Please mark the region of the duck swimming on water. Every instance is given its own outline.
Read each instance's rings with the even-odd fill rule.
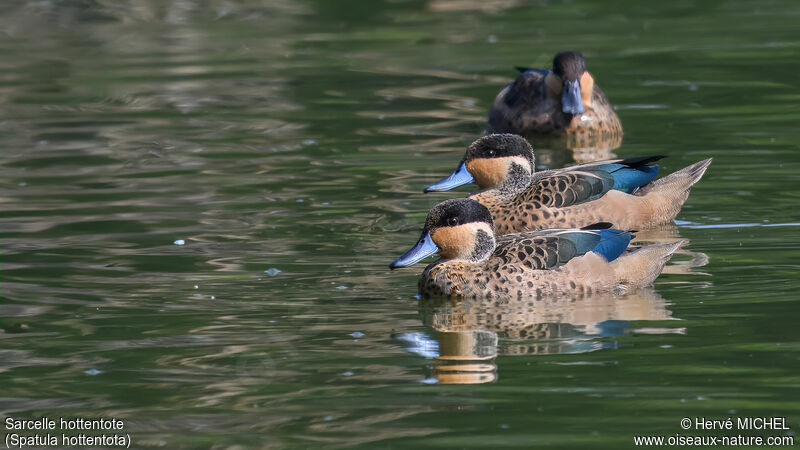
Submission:
[[[633,236],[631,232],[609,229],[611,225],[602,223],[579,229],[551,229],[496,237],[491,215],[488,209],[476,201],[468,198],[446,200],[429,211],[421,236],[413,248],[392,262],[390,268],[406,267],[436,253],[442,258],[427,266],[419,279],[419,293],[424,296],[461,296],[473,298],[527,298],[563,294],[580,295],[602,292],[622,293],[651,283],[660,273],[670,256],[683,243],[627,248]]]
[[[546,135],[571,135],[580,134],[593,138],[603,136],[607,138],[622,134],[622,127],[618,117],[602,91],[586,68],[586,62],[582,54],[576,51],[562,51],[555,56],[552,70],[543,69],[517,68],[521,73],[514,82],[505,87],[497,96],[490,110],[486,133],[516,133],[527,137]]]
[[[703,160],[653,182],[659,167],[654,163],[663,156],[656,156],[600,161],[535,172],[533,147],[523,137],[511,134],[495,134],[482,137],[469,146],[463,159],[452,174],[425,188],[425,192],[449,190],[464,184],[475,183],[484,190],[469,196],[488,208],[493,218],[496,233],[503,234],[556,227],[567,228],[578,228],[598,222],[609,222],[622,229],[642,228],[670,222],[677,216],[693,185],[702,177],[712,159]]]

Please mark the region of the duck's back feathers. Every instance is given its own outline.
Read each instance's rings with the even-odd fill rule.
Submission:
[[[513,82],[502,89],[495,99],[490,111],[486,130],[487,134],[498,133],[512,133],[526,136],[553,133],[557,128],[560,133],[570,120],[561,111],[556,103],[548,98],[545,84],[545,80],[550,70],[530,69],[521,73]]]
[[[655,155],[651,156],[645,156],[628,158],[620,160],[619,164],[632,168],[637,168],[660,160],[666,157],[666,155]]]
[[[519,199],[520,203],[534,202],[547,207],[566,207],[597,199],[613,188],[615,182],[614,178],[609,172],[592,167],[584,169],[578,167],[571,171],[554,173],[535,178],[529,189],[521,194]]]
[[[549,69],[545,69],[529,68],[519,66],[515,66],[515,69],[521,73],[524,73],[530,71],[537,73],[541,75],[545,76],[549,73]]]
[[[543,94],[544,80],[548,72],[535,69],[525,71],[520,75],[497,96],[496,102],[498,101],[507,108],[509,112],[522,109],[531,109],[536,107],[540,102],[539,97]]]
[[[613,227],[613,224],[609,222],[598,222],[593,224],[592,224],[582,227],[581,230],[603,230],[608,229]]]

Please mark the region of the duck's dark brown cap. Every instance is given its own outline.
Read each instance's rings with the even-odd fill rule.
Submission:
[[[563,51],[556,54],[553,63],[553,72],[565,81],[577,81],[586,70],[586,63],[582,54],[578,51]]]
[[[528,141],[521,136],[514,134],[491,134],[480,138],[472,143],[468,148],[465,157],[466,159],[477,158],[519,156],[523,156],[529,159],[533,152],[532,147]],[[488,156],[488,150],[494,150],[493,156]]]
[[[448,220],[454,217],[458,219],[458,225],[463,224],[477,222],[484,222],[493,225],[492,217],[488,209],[475,200],[467,198],[458,198],[445,201],[437,205],[429,212],[425,225],[425,229],[429,230],[433,228],[451,226]]]

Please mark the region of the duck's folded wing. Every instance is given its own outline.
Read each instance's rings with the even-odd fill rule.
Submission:
[[[498,96],[499,102],[512,110],[527,110],[533,108],[540,102],[543,83],[546,76],[549,71],[536,69],[527,69],[502,91]]]
[[[550,70],[546,69],[528,68],[519,66],[515,66],[515,69],[521,73],[529,72],[530,71],[538,73],[538,74],[546,76]]]
[[[657,175],[659,171],[659,166],[654,163],[663,158],[663,155],[636,157],[624,159],[615,159],[585,163],[573,165],[557,171],[594,170],[609,172],[614,179],[614,184],[613,189],[622,191],[628,193],[633,193],[639,188],[652,181]]]
[[[525,203],[534,202],[546,207],[566,207],[597,199],[614,187],[615,181],[613,176],[608,172],[594,168],[583,168],[577,167],[568,171],[560,171],[535,179],[529,188],[521,194],[520,201]]]
[[[507,235],[498,238],[497,245],[493,257],[498,258],[502,264],[518,264],[531,269],[552,269],[560,266],[572,259],[594,249],[601,241],[600,231],[575,229],[548,229],[539,231]]]

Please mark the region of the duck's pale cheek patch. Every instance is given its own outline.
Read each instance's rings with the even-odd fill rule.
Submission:
[[[561,94],[563,87],[563,83],[559,76],[558,76],[553,73],[549,73],[545,78],[545,83],[547,87],[547,93],[551,100],[555,100],[560,102]]]
[[[592,77],[588,72],[584,72],[580,79],[581,94],[582,100],[583,105],[585,110],[592,108],[592,100],[594,84],[594,81]]]
[[[432,233],[431,237],[434,242],[440,249],[439,253],[442,257],[447,259],[462,258],[470,254],[474,246],[475,232],[473,224],[465,224],[456,226],[438,228]]]
[[[529,173],[533,172],[533,168],[531,166],[531,162],[524,157],[520,156],[512,156],[504,158],[507,160],[506,177],[508,176],[508,173],[515,164],[521,167],[521,168]]]
[[[491,158],[487,159],[476,159],[468,162],[466,166],[468,171],[472,174],[476,182],[481,189],[487,188],[496,187],[505,179],[508,168],[508,162],[503,160],[503,158]]]

